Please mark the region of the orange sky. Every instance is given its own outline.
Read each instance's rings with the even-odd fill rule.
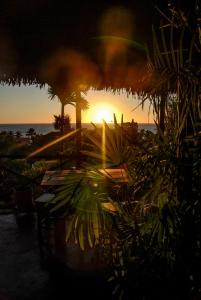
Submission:
[[[40,89],[35,86],[20,86],[22,87],[14,86],[15,87],[7,86],[0,86],[0,123],[53,123],[53,114],[59,114],[61,106],[57,99],[52,100],[48,99],[47,88]],[[139,108],[133,112],[133,108],[138,104],[137,98],[131,96],[127,97],[123,91],[119,94],[115,94],[103,91],[94,91],[90,90],[85,98],[88,100],[90,108],[82,113],[82,121],[85,123],[94,122],[98,119],[100,119],[100,111],[106,111],[106,115],[112,118],[112,113],[116,114],[118,121],[120,121],[122,112],[124,116],[124,121],[131,121],[133,117],[135,121],[139,123],[153,123],[153,117],[151,112],[148,117],[148,109],[149,107],[148,102],[143,111]],[[71,117],[71,122],[75,123],[75,111],[74,107],[67,105],[65,108],[65,113],[68,113]]]

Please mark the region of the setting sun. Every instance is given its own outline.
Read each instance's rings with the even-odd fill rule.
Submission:
[[[113,122],[113,115],[115,112],[115,111],[112,107],[107,104],[103,104],[103,103],[99,105],[95,105],[92,109],[91,107],[90,117],[91,121],[95,123],[102,123],[104,119],[108,124],[109,123]]]
[[[101,110],[97,112],[98,113],[94,115],[94,119],[97,123],[101,123],[103,120],[107,122],[111,122],[113,118],[113,113],[106,108],[101,108],[103,109],[99,109]]]
[[[89,103],[89,110],[83,111],[82,118],[83,123],[102,123],[103,118],[107,123],[113,123],[114,119],[114,113],[119,124],[123,113],[123,118],[124,122],[129,122],[133,119],[139,123],[153,123],[153,115],[151,110],[149,115],[148,113],[150,109],[148,102],[144,104],[143,111],[141,106],[139,106],[139,100],[137,96],[129,95],[126,94],[126,91],[123,90],[116,94],[110,91],[99,90],[97,91],[91,89],[87,93],[87,99]],[[72,122],[74,122],[73,118],[75,114],[73,109],[69,105],[69,109],[72,109]],[[133,109],[138,106],[138,109]]]

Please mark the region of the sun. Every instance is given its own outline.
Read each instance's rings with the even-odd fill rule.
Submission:
[[[97,123],[102,123],[104,119],[107,123],[109,123],[113,122],[113,115],[114,113],[112,109],[109,105],[105,104],[107,105],[100,106],[100,105],[95,106],[91,111],[90,115],[91,119],[92,122]]]
[[[103,120],[107,122],[108,123],[112,122],[113,116],[113,114],[109,109],[105,108],[101,108],[94,117],[97,123],[102,123],[103,121]]]

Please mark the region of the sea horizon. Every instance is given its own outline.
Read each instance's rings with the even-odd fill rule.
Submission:
[[[20,131],[22,135],[22,136],[26,136],[26,133],[29,128],[34,128],[37,135],[38,134],[47,134],[50,132],[55,131],[53,123],[0,123],[0,132],[6,131],[7,132],[11,132],[11,130],[14,134],[18,131]],[[154,123],[137,123],[140,130],[142,129],[147,130],[154,132],[156,131],[156,127]],[[82,127],[85,128],[93,128],[93,127],[92,123],[82,123]],[[71,123],[72,128],[75,128],[76,123]],[[96,123],[97,126],[99,126],[102,124],[100,123]],[[108,123],[109,125],[113,125],[115,123]]]
[[[38,125],[36,124],[53,124],[53,121],[52,123],[50,122],[30,122],[26,123],[22,122],[14,123],[9,122],[11,123],[0,123],[0,125],[23,125],[34,124]],[[156,123],[146,122],[135,122],[138,124],[154,124]],[[84,122],[81,124],[90,124],[95,122]],[[108,122],[109,124],[113,124],[115,122]],[[129,123],[129,121],[125,121],[127,122],[123,122],[125,123]],[[70,123],[73,124],[77,124],[74,122]],[[102,124],[100,123],[94,123],[97,124]],[[120,123],[119,121],[118,123]]]

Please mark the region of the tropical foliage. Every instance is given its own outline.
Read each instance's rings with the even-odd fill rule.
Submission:
[[[34,139],[36,135],[36,133],[34,128],[29,128],[26,133],[26,136],[30,137],[31,141],[33,142]]]
[[[104,210],[101,210],[101,204],[108,201],[108,196],[103,191],[100,187],[100,183],[102,179],[102,176],[95,172],[85,170],[87,171],[80,171],[79,173],[71,174],[66,181],[66,184],[60,188],[59,188],[57,197],[50,203],[53,205],[51,212],[59,211],[62,207],[62,214],[69,215],[69,207],[70,209],[70,213],[74,212],[68,230],[67,236],[67,240],[69,239],[71,234],[75,236],[75,240],[80,244],[81,249],[85,249],[86,245],[85,243],[91,247],[95,246],[96,244],[100,242],[100,238],[103,234],[106,224],[108,221],[104,212]],[[87,233],[87,239],[83,237]]]
[[[9,152],[13,150],[16,146],[16,142],[14,136],[9,134],[10,133],[4,132],[0,132],[0,155],[9,154]]]
[[[63,116],[63,120],[61,115],[54,115],[54,124],[53,122],[55,130],[60,130],[60,132],[62,127],[63,132],[66,133],[70,131],[71,129],[70,120],[70,116],[68,115]]]
[[[93,242],[97,243],[107,223],[101,203],[106,199],[115,207],[115,213],[107,215],[114,232],[116,241],[116,249],[120,246],[118,258],[115,262],[110,280],[114,285],[114,293],[122,299],[159,299],[194,299],[194,294],[199,293],[200,285],[200,192],[201,177],[200,92],[200,56],[201,51],[199,23],[193,22],[185,16],[183,11],[173,5],[169,5],[167,12],[162,12],[157,8],[167,23],[161,22],[159,30],[153,28],[153,50],[151,55],[148,51],[148,72],[144,79],[147,87],[146,91],[142,94],[142,105],[147,97],[153,105],[156,118],[157,134],[153,134],[149,132],[135,132],[134,143],[124,128],[123,122],[119,126],[115,119],[113,130],[104,122],[102,130],[94,128],[95,135],[86,132],[87,148],[83,153],[89,156],[94,165],[82,175],[74,175],[59,192],[53,204],[53,211],[65,206],[72,208],[73,218],[67,237],[73,234],[83,250],[86,233],[89,246],[94,246]],[[103,164],[104,159],[104,167],[124,166],[128,173],[129,181],[126,187],[116,182],[111,179],[109,185],[97,183],[97,179],[100,174],[99,169]],[[84,230],[85,220],[88,224]],[[96,237],[98,227],[100,231]]]
[[[88,149],[92,151],[81,151],[86,155],[93,157],[99,160],[99,163],[103,163],[103,159],[105,162],[105,164],[112,166],[117,166],[126,162],[127,162],[129,155],[130,155],[129,150],[130,150],[127,135],[124,134],[124,126],[123,121],[120,126],[117,122],[115,115],[114,116],[114,128],[109,126],[104,120],[102,127],[100,128],[93,124],[94,128],[94,132],[88,131],[89,130],[84,131],[84,136],[87,138],[89,145]]]

